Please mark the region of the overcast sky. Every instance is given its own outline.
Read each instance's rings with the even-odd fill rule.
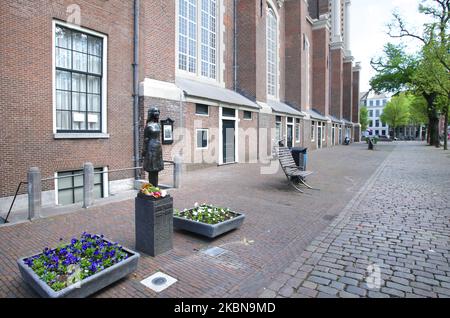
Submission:
[[[371,58],[380,55],[384,45],[388,42],[394,42],[397,40],[390,38],[387,34],[387,24],[392,21],[392,13],[396,8],[407,22],[411,26],[419,30],[425,21],[424,15],[418,12],[419,0],[351,0],[351,46],[352,54],[355,58],[355,62],[361,61],[362,70],[361,73],[361,92],[366,91],[370,88],[369,83],[370,78],[375,75],[370,63]],[[410,41],[409,46],[411,51],[421,43]]]

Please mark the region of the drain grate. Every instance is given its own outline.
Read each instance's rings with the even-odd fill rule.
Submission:
[[[178,280],[168,275],[161,272],[158,272],[141,281],[142,284],[147,287],[158,293],[164,290],[176,282]]]
[[[202,251],[202,253],[208,255],[208,256],[217,257],[227,252],[228,251],[224,249],[219,247],[213,247]]]

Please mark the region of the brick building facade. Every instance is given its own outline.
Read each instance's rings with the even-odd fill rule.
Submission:
[[[150,0],[130,1],[108,0],[79,1],[49,0],[20,2],[8,0],[2,4],[0,24],[0,59],[2,67],[0,98],[2,121],[1,127],[0,206],[4,211],[19,181],[25,180],[28,168],[35,165],[41,169],[44,178],[80,170],[84,162],[91,162],[100,171],[134,166],[133,127],[133,83],[135,3],[139,3],[138,45],[139,118],[135,119],[139,127],[140,145],[148,108],[156,106],[161,110],[161,120],[170,118],[173,122],[173,143],[163,146],[164,160],[171,160],[178,153],[187,167],[266,161],[272,156],[272,147],[279,139],[291,147],[303,146],[313,149],[341,144],[345,135],[358,141],[358,126],[359,66],[354,66],[350,51],[349,24],[350,1],[346,0],[176,0],[160,1]],[[45,182],[43,203],[61,203],[79,198],[78,178],[70,182]],[[106,173],[99,184],[99,197],[132,186],[133,172],[118,175]]]

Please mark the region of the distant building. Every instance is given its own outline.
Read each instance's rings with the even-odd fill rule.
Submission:
[[[390,100],[390,98],[384,94],[379,95],[366,92],[361,94],[361,105],[367,107],[368,111],[368,126],[367,131],[369,136],[381,136],[389,138],[390,134],[389,126],[387,124],[383,124],[380,118],[384,110],[384,108]]]

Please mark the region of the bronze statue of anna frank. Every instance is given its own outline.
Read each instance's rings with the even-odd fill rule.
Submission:
[[[144,139],[143,150],[142,155],[144,159],[143,164],[143,169],[148,172],[149,178],[149,183],[155,186],[158,186],[158,175],[159,171],[164,170],[164,164],[162,154],[162,148],[160,138],[161,131],[161,127],[159,123],[159,117],[160,113],[158,108],[151,108],[148,112],[148,116],[144,133]]]

